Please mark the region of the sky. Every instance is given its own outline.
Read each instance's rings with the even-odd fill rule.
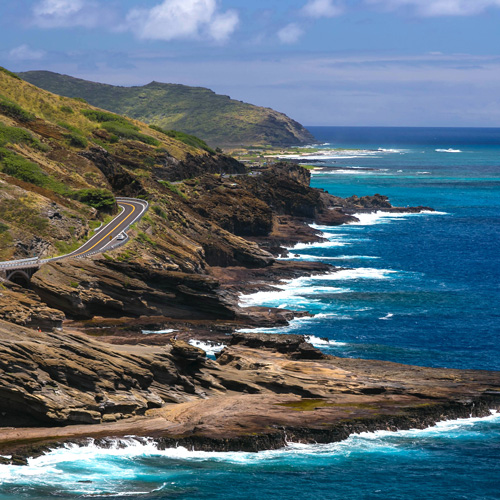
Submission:
[[[441,126],[500,127],[500,0],[0,0],[0,65],[13,71],[48,70],[99,82],[128,86],[158,81],[206,87],[239,100],[276,109],[306,125],[359,126]]]

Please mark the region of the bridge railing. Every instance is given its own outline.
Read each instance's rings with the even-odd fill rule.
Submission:
[[[11,261],[0,262],[0,269],[21,269],[33,267],[40,267],[40,261],[38,257],[33,258],[23,259]]]

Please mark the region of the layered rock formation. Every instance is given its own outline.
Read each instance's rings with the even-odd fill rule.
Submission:
[[[255,450],[283,446],[285,439],[306,442],[325,442],[343,439],[352,432],[381,429],[399,429],[428,426],[442,419],[488,414],[489,408],[500,408],[500,379],[498,373],[412,367],[385,362],[335,358],[323,355],[300,336],[234,336],[229,347],[223,350],[216,361],[206,360],[204,352],[181,341],[172,339],[164,348],[141,346],[109,346],[79,335],[44,334],[0,322],[0,403],[3,409],[0,425],[17,425],[17,429],[0,429],[0,453],[27,453],[26,444],[70,440],[91,436],[119,436],[130,434],[155,437],[166,446],[185,443],[200,449],[238,449]],[[74,424],[68,428],[20,428],[47,425]]]

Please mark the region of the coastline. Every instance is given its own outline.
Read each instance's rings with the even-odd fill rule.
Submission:
[[[227,341],[237,328],[285,326],[292,319],[309,313],[264,307],[238,308],[235,318],[219,320],[189,320],[153,317],[130,320],[97,319],[84,324],[72,323],[70,333],[82,331],[106,341],[110,353],[116,347],[128,355],[153,356],[153,346],[161,346],[167,357],[189,382],[186,386],[197,399],[145,410],[144,414],[102,423],[56,427],[1,429],[0,455],[13,455],[12,463],[25,463],[26,457],[42,453],[51,447],[71,442],[83,443],[89,437],[104,439],[133,435],[155,439],[161,447],[182,446],[211,451],[256,451],[281,448],[289,441],[326,443],[343,440],[353,433],[430,427],[441,420],[488,415],[490,410],[500,408],[500,392],[495,391],[497,375],[490,372],[430,369],[373,361],[337,358],[325,355],[302,339],[290,339],[298,336],[280,335],[281,339],[271,346],[248,346],[241,340],[218,354],[218,361],[207,360],[202,351],[186,344],[187,340]],[[416,213],[431,209],[424,207],[387,207],[383,196],[361,198],[353,197],[346,204],[357,204],[352,209],[330,210],[326,221],[323,216],[313,221],[298,217],[279,217],[270,238],[250,238],[283,256],[279,247],[325,241],[317,229],[306,224],[354,222],[355,213]],[[231,296],[233,301],[243,291],[275,290],[281,280],[331,273],[342,269],[328,264],[279,260],[265,268],[210,267],[210,276],[220,281],[220,294]],[[143,335],[142,331],[153,327],[163,330],[176,330],[174,334]],[[291,352],[280,346],[280,342],[297,344]],[[423,390],[421,377],[435,382]],[[395,366],[399,367],[399,380],[391,379]],[[123,333],[131,325],[135,333],[128,336]],[[443,380],[450,380],[449,386],[442,393]],[[351,382],[364,371],[364,380]],[[410,370],[415,371],[415,380],[408,380]],[[178,325],[184,325],[184,331],[177,331]],[[325,388],[333,380],[333,387]],[[460,390],[455,389],[459,379]]]

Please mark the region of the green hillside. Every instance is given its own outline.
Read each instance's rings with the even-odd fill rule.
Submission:
[[[173,129],[200,137],[212,146],[234,146],[267,145],[280,146],[310,143],[315,141],[314,137],[301,125],[283,114],[268,108],[260,107],[234,100],[205,88],[154,82],[141,87],[123,87],[97,83],[45,71],[31,71],[18,74],[25,80],[43,89],[68,97],[80,97],[95,106],[168,129]]]

